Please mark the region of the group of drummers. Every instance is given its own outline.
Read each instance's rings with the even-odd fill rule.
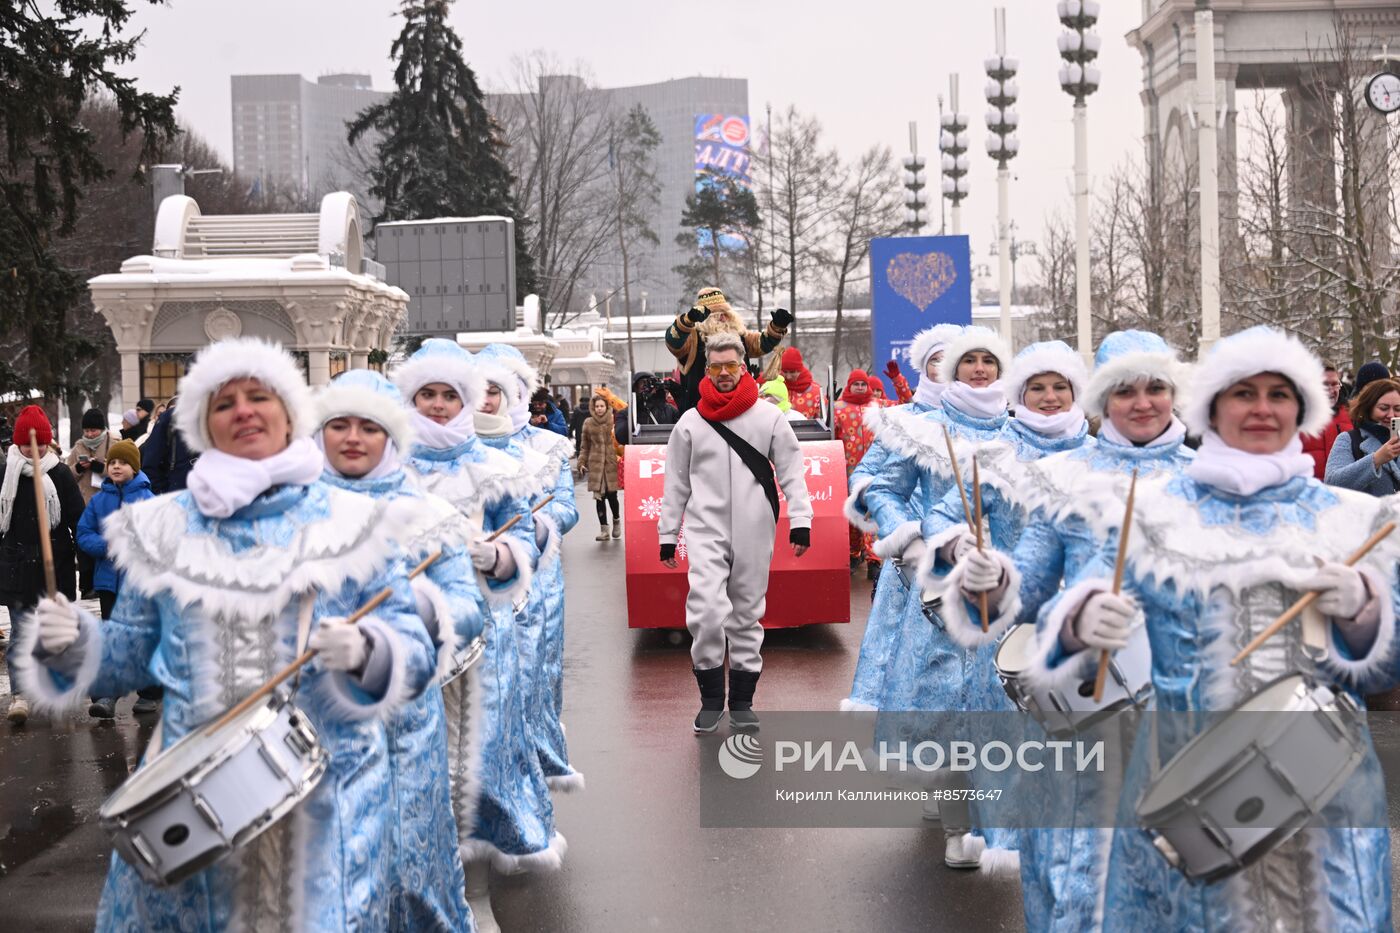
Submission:
[[[560,718],[564,607],[559,541],[577,521],[567,439],[529,424],[528,402],[538,376],[515,348],[496,344],[472,355],[450,340],[430,339],[387,379],[371,370],[352,370],[313,394],[290,353],[254,338],[211,343],[198,354],[180,384],[177,427],[199,455],[185,490],[115,511],[102,530],[124,582],[110,619],[102,622],[56,594],[41,600],[18,645],[20,687],[37,703],[58,709],[88,695],[117,696],[155,683],[165,687],[164,715],[141,766],[103,806],[100,818],[116,844],[97,917],[98,930],[492,930],[489,874],[557,868],[566,844],[555,828],[551,792],[582,788],[584,778],[570,766]]]
[[[877,710],[876,739],[893,734],[886,721],[909,712],[1026,712],[1047,733],[1061,736],[1119,710],[1155,710],[1135,718],[1119,783],[1084,783],[1069,813],[1046,814],[1051,828],[999,825],[990,808],[944,797],[924,815],[943,822],[949,867],[994,869],[1018,863],[1027,929],[1034,931],[1390,930],[1390,856],[1382,773],[1359,707],[1400,678],[1395,627],[1400,536],[1392,535],[1393,502],[1318,483],[1299,436],[1320,433],[1332,415],[1321,362],[1294,337],[1259,326],[1218,341],[1195,366],[1186,366],[1160,336],[1140,331],[1111,332],[1097,349],[1093,371],[1062,341],[1035,343],[1013,356],[988,328],[940,325],[918,335],[908,350],[922,383],[914,403],[880,412],[877,440],[851,478],[846,514],[851,523],[876,535],[883,563],[846,710]],[[1233,720],[1262,711],[1289,711],[1272,719]]]

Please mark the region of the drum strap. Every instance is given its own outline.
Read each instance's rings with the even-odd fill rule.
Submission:
[[[305,651],[309,638],[311,623],[314,615],[315,595],[314,591],[309,591],[302,596],[298,612],[298,621],[296,647],[294,657],[299,658]],[[303,668],[297,671],[292,684],[291,695],[295,696],[299,688],[300,679]]]

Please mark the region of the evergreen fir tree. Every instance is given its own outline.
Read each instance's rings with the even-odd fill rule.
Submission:
[[[524,244],[525,219],[511,196],[513,178],[504,159],[505,142],[501,127],[487,110],[477,78],[464,59],[461,39],[447,22],[452,0],[402,0],[403,29],[390,50],[397,63],[394,92],[387,100],[366,109],[348,126],[351,147],[371,129],[380,135],[370,173],[370,193],[385,205],[376,222],[451,216],[500,215],[515,219],[517,297],[536,291],[534,263]]]

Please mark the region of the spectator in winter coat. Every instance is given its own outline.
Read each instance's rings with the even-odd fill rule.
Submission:
[[[570,419],[570,435],[573,439],[575,444],[575,456],[578,456],[583,436],[583,428],[589,416],[589,405],[581,402],[574,409]]]
[[[72,601],[75,597],[75,528],[85,506],[75,477],[51,450],[52,428],[41,407],[32,404],[22,410],[16,420],[12,443],[0,472],[0,600],[9,612],[11,642],[18,645],[32,610],[46,590],[29,442],[30,429],[34,430],[41,454],[40,465],[57,590]],[[7,719],[16,726],[25,723],[29,714],[29,703],[16,692],[11,698]],[[15,651],[8,652],[6,659],[12,691],[16,682]]]
[[[807,418],[817,420],[821,419],[823,406],[823,393],[804,361],[801,352],[795,347],[788,347],[783,352],[781,358],[781,375],[787,387],[791,407]]]
[[[144,443],[144,439],[151,424],[151,416],[155,406],[153,401],[147,398],[141,398],[137,403],[135,408],[127,411],[123,417],[123,427],[120,433],[122,439],[131,440],[139,445]]]
[[[611,537],[619,538],[623,535],[617,491],[619,487],[617,463],[618,455],[614,437],[614,419],[609,410],[610,401],[600,392],[591,399],[589,414],[581,429],[581,439],[578,457],[580,471],[587,475],[588,489],[593,493],[601,530],[594,540],[603,541],[609,539],[609,528],[605,504],[612,510],[613,526]]]
[[[1351,417],[1355,427],[1337,437],[1327,461],[1324,479],[1326,483],[1368,493],[1375,496],[1388,496],[1400,491],[1400,438],[1391,431],[1391,419],[1400,418],[1400,380],[1378,379],[1368,382],[1353,402],[1351,408]]]
[[[174,423],[176,399],[172,398],[165,411],[152,429],[143,448],[143,460],[146,473],[150,480],[152,492],[157,495],[185,489],[188,476],[199,456],[189,446]]]
[[[148,478],[141,470],[141,454],[137,446],[128,439],[112,445],[108,455],[106,477],[99,492],[89,503],[77,525],[76,538],[79,549],[96,562],[94,582],[103,621],[110,618],[120,589],[122,575],[108,555],[107,544],[103,534],[103,523],[109,515],[125,505],[153,498]],[[158,712],[162,689],[158,686],[142,687],[132,711],[138,714]],[[90,716],[100,719],[114,719],[116,697],[91,697]]]
[[[681,413],[698,404],[701,381],[705,374],[705,342],[711,336],[726,332],[738,334],[745,349],[745,362],[773,351],[780,343],[793,319],[792,313],[782,308],[775,309],[769,324],[762,333],[748,330],[742,320],[733,310],[721,290],[712,286],[699,289],[696,305],[678,316],[665,333],[667,347],[680,364],[680,394],[674,398]]]
[[[1314,459],[1314,477],[1323,481],[1329,455],[1334,444],[1339,435],[1351,430],[1353,426],[1347,406],[1342,398],[1342,384],[1340,375],[1334,364],[1324,362],[1324,383],[1334,414],[1327,427],[1319,435],[1300,435],[1304,452]]]
[[[101,487],[105,478],[105,467],[109,449],[119,439],[108,430],[106,413],[94,408],[85,411],[81,422],[82,434],[64,459],[64,463],[74,474],[85,503],[89,503]],[[77,559],[79,580],[78,589],[82,599],[92,598],[94,560],[79,548]]]
[[[632,385],[638,406],[636,416],[639,424],[674,424],[679,418],[678,408],[668,400],[666,389],[651,372],[639,372],[634,377]]]
[[[529,403],[529,410],[530,414],[529,423],[534,426],[546,429],[565,437],[569,436],[569,428],[565,417],[555,405],[550,397],[547,389],[541,387],[532,394]]]

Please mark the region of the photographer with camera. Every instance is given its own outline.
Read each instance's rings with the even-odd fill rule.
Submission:
[[[666,387],[652,373],[643,371],[636,374],[633,379],[633,391],[637,399],[638,407],[636,414],[637,423],[659,425],[676,423],[679,417],[679,410],[669,401]]]
[[[1351,404],[1351,417],[1355,427],[1338,437],[1328,456],[1324,481],[1328,484],[1368,493],[1375,496],[1388,496],[1400,491],[1400,438],[1395,430],[1400,424],[1400,381],[1383,378],[1368,382]]]

